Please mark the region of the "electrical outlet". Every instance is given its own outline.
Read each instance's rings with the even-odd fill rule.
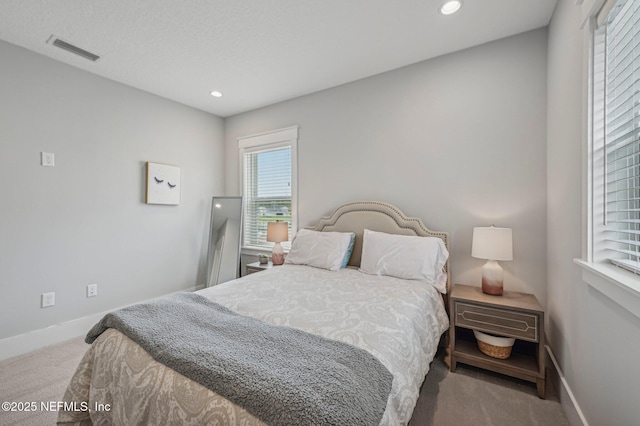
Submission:
[[[91,284],[87,286],[87,297],[93,297],[97,296],[98,290],[98,285],[96,284]]]
[[[54,153],[41,152],[41,165],[43,166],[54,167],[55,165],[55,158]]]
[[[49,307],[55,305],[55,292],[51,292],[47,293],[42,293],[41,300],[41,306],[42,308]]]

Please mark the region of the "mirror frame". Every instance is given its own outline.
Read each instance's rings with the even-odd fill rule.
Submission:
[[[205,288],[214,286],[220,283],[217,277],[213,283],[214,276],[219,276],[220,269],[219,267],[216,274],[214,270],[215,255],[216,249],[214,246],[217,242],[218,239],[217,234],[218,229],[214,229],[214,222],[217,210],[216,207],[217,200],[240,200],[238,223],[239,222],[235,272],[235,279],[239,278],[240,273],[241,250],[242,246],[241,242],[242,234],[244,207],[244,201],[242,196],[213,196],[211,204],[211,213],[209,231],[209,239],[206,268],[206,279]]]

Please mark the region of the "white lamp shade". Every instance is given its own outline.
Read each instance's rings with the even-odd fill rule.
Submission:
[[[267,232],[267,236],[266,240],[269,242],[278,242],[288,241],[288,222],[280,221],[275,222],[268,222]]]
[[[472,250],[471,255],[476,258],[501,261],[508,261],[513,260],[512,235],[512,229],[508,228],[499,228],[492,226],[490,227],[475,227],[473,231]]]

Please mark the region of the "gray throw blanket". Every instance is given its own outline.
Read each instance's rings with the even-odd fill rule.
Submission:
[[[393,378],[389,371],[371,354],[352,345],[328,339],[288,327],[271,325],[262,321],[238,314],[195,293],[178,293],[173,295],[125,308],[108,314],[90,330],[85,340],[90,344],[108,328],[115,328],[136,342],[156,360],[228,399],[270,425],[378,425],[385,409]]]

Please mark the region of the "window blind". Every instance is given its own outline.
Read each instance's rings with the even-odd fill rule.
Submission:
[[[289,233],[291,237],[292,191],[292,151],[291,146],[281,146],[276,148],[257,148],[245,150],[243,160],[245,205],[244,224],[244,247],[260,247],[271,248],[274,244],[266,241],[268,221],[288,221]],[[282,243],[285,249],[289,249],[289,243]]]
[[[640,272],[640,2],[629,0],[618,0],[610,10],[600,31],[604,40],[604,52],[600,55],[603,59],[604,85],[604,154],[605,200],[604,204],[607,257],[612,263],[635,272]]]

